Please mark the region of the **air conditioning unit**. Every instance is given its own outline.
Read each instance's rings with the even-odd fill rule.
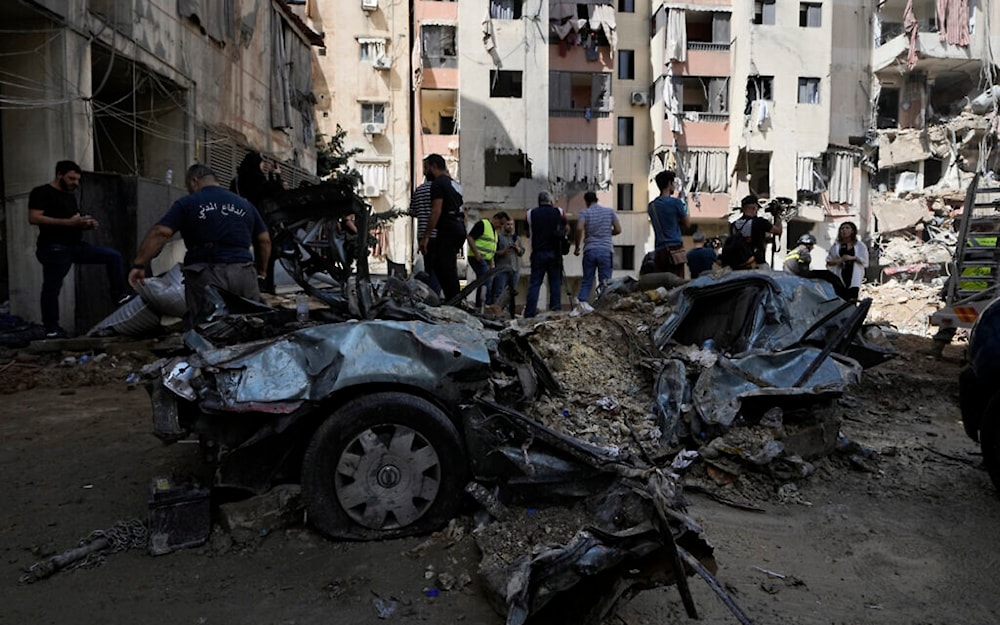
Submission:
[[[363,10],[369,11],[373,11],[378,9],[378,0],[361,0],[361,6]]]
[[[391,68],[392,60],[388,57],[380,57],[373,62],[373,67],[377,69],[387,70]]]
[[[381,190],[378,186],[368,184],[363,186],[363,197],[379,197],[381,194]]]
[[[384,131],[384,125],[379,123],[365,123],[362,128],[364,134],[369,135],[381,135]]]
[[[641,106],[648,104],[648,96],[646,92],[640,91],[631,91],[630,101],[632,105]]]

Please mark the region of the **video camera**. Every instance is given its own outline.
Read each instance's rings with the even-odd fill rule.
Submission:
[[[768,202],[763,208],[763,211],[771,215],[776,219],[781,219],[784,214],[796,204],[791,198],[783,197],[776,197]]]

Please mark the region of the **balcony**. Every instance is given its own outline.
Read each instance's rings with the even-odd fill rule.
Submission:
[[[918,35],[916,66],[911,70],[932,75],[941,72],[960,68],[970,61],[979,61],[973,55],[969,47],[953,45],[941,41],[937,32],[928,32],[920,31]],[[905,33],[889,40],[873,51],[872,60],[873,72],[878,73],[888,68],[895,72],[898,65],[905,65],[909,50],[909,40]]]
[[[687,48],[688,52],[695,51],[721,51],[728,52],[730,49],[730,44],[727,42],[723,43],[707,42],[696,42],[688,41]]]

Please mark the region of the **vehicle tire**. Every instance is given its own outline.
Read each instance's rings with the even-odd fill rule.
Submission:
[[[980,425],[980,440],[985,466],[996,489],[1000,491],[1000,391],[990,399],[982,418]]]
[[[317,429],[303,457],[302,486],[309,522],[328,537],[367,540],[399,537],[428,533],[445,525],[458,511],[468,472],[465,452],[457,429],[442,410],[427,400],[401,392],[383,392],[360,397],[339,408]]]

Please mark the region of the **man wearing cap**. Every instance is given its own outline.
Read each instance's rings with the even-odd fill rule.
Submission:
[[[526,319],[537,315],[537,304],[542,283],[547,275],[549,284],[549,308],[554,311],[561,310],[561,290],[563,265],[559,233],[560,227],[565,227],[565,215],[561,209],[553,205],[553,201],[549,192],[543,191],[538,194],[538,206],[527,211],[528,228],[531,244],[529,288],[523,315]]]
[[[190,194],[177,200],[163,217],[148,232],[137,253],[128,276],[129,283],[134,287],[146,277],[145,268],[175,232],[180,232],[186,247],[183,270],[188,317],[187,324],[192,327],[209,320],[214,309],[210,299],[209,287],[215,287],[248,299],[261,300],[258,281],[265,278],[271,249],[271,240],[265,224],[257,209],[246,199],[221,187],[214,172],[204,164],[195,164],[188,169],[185,181]]]
[[[478,221],[471,229],[467,237],[469,246],[468,261],[475,273],[477,280],[487,273],[493,264],[494,258],[497,252],[499,233],[505,229],[510,217],[502,211],[495,214],[489,219],[484,218]],[[492,285],[492,279],[486,285],[486,304],[493,304],[494,295]],[[475,307],[479,308],[482,303],[482,289],[477,289]]]
[[[741,204],[742,216],[731,224],[731,235],[742,237],[750,243],[753,253],[754,263],[758,266],[766,265],[765,250],[768,235],[780,236],[782,232],[782,225],[780,220],[773,224],[768,220],[758,216],[760,207],[757,196],[747,195],[742,199]]]
[[[705,234],[699,231],[694,233],[692,237],[694,247],[688,251],[686,255],[688,268],[692,279],[699,277],[701,274],[711,271],[715,264],[717,259],[716,251],[713,248],[705,246],[706,239]]]

